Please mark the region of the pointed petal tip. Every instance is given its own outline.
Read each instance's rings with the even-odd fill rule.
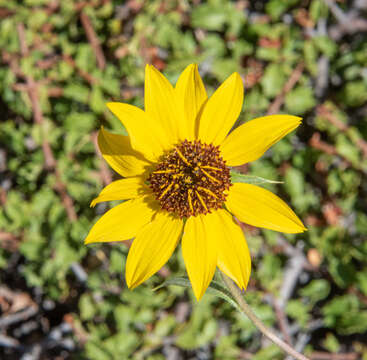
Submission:
[[[298,125],[302,124],[303,120],[303,118],[301,117],[295,116],[296,122],[297,120],[297,125]]]
[[[129,289],[129,290],[133,290],[137,287],[143,282],[138,280],[134,275],[134,273],[132,277],[128,272],[127,274],[125,269],[125,278],[126,284]]]
[[[295,128],[302,124],[303,120],[303,118],[298,116],[290,115],[285,115],[288,119],[286,120],[288,120],[290,124],[291,123],[295,125]]]
[[[193,292],[195,297],[198,302],[201,300],[205,292],[205,291],[196,292],[193,288]]]
[[[125,275],[125,278],[126,284],[129,290],[133,290],[134,289],[134,285],[133,287],[134,284],[130,281],[132,280],[130,280],[126,277],[126,273]]]
[[[94,242],[89,239],[88,240],[88,236],[84,241],[84,245],[88,245],[92,243]]]
[[[238,72],[234,72],[230,77],[232,78],[233,76],[233,80],[237,82],[241,85],[243,86],[243,80],[241,76]]]
[[[147,74],[154,72],[155,73],[160,73],[160,72],[154,65],[150,64],[146,64],[145,70],[146,74],[147,77]]]
[[[296,227],[296,228],[292,230],[286,231],[283,230],[282,232],[286,233],[295,234],[300,234],[308,231],[308,229],[302,225],[301,227],[301,225],[297,223],[296,225],[295,223]]]
[[[303,233],[308,231],[308,230],[304,225],[302,221],[297,217],[295,218],[298,220],[297,223],[296,223],[299,228],[299,231],[295,232],[296,233]]]

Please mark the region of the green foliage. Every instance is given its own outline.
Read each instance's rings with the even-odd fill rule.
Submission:
[[[123,278],[128,249],[124,244],[82,245],[91,225],[114,204],[102,203],[92,210],[89,205],[106,183],[105,168],[93,144],[95,133],[102,125],[116,133],[128,134],[117,119],[105,107],[107,101],[123,101],[143,108],[144,64],[153,62],[173,84],[186,65],[197,61],[209,95],[234,71],[239,72],[245,83],[245,103],[237,125],[265,114],[277,105],[276,112],[303,116],[303,124],[264,154],[261,159],[231,171],[232,181],[264,186],[284,199],[304,221],[308,231],[302,234],[287,234],[282,237],[276,232],[244,227],[253,262],[250,284],[244,295],[257,314],[267,325],[279,330],[278,319],[269,297],[280,297],[296,253],[302,252],[311,264],[304,267],[283,309],[291,328],[296,329],[295,342],[305,334],[311,336],[306,351],[355,352],[367,360],[367,351],[359,337],[367,332],[367,271],[366,158],[367,44],[365,31],[353,32],[353,22],[344,27],[323,0],[228,1],[222,0],[196,1],[110,1],[44,0],[0,1],[0,111],[0,277],[3,284],[16,292],[27,293],[40,308],[36,318],[39,328],[19,340],[20,344],[49,343],[44,332],[73,317],[71,339],[76,346],[71,350],[55,347],[45,358],[71,357],[77,359],[165,359],[170,351],[178,351],[181,358],[200,358],[200,352],[212,359],[236,359],[251,351],[253,359],[283,359],[284,355],[274,345],[264,346],[257,330],[247,318],[236,312],[234,300],[216,281],[198,304],[186,287],[164,286],[157,291],[151,291],[160,284],[189,286],[181,253],[179,248],[164,269],[165,281],[159,273],[133,291],[127,290]],[[87,15],[99,41],[106,65],[101,66],[81,20],[81,12]],[[26,87],[28,75],[38,82],[38,98],[43,122],[35,121],[33,105]],[[363,13],[354,3],[332,2],[342,10],[363,18]],[[28,53],[24,55],[19,39],[19,24],[23,24]],[[0,345],[0,357],[19,358],[19,352],[4,353]],[[50,166],[45,141],[51,149],[56,164]],[[2,329],[4,335],[15,337],[18,329]],[[294,83],[294,71],[300,63],[304,68]],[[55,303],[52,311],[42,309],[47,300]],[[313,323],[321,323],[321,333],[312,331]],[[1,301],[2,316],[8,311]],[[112,170],[106,176],[119,178]],[[65,192],[73,204],[65,202]],[[76,264],[82,269],[82,275],[75,269]],[[75,212],[76,220],[70,214],[70,208]]]

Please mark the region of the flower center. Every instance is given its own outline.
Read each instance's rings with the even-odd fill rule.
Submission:
[[[211,144],[204,144],[199,141],[191,141],[185,140],[179,144],[170,152],[163,156],[161,162],[157,165],[156,170],[151,173],[148,179],[150,186],[162,208],[168,211],[175,213],[181,217],[197,216],[199,214],[207,214],[213,209],[221,208],[225,200],[227,195],[225,191],[231,186],[229,169],[220,155],[219,147]]]

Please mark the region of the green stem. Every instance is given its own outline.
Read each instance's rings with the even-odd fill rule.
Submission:
[[[226,274],[221,273],[222,278],[225,284],[237,302],[242,311],[254,324],[265,336],[277,345],[284,351],[291,356],[298,360],[310,360],[306,357],[298,352],[285,342],[278,337],[264,325],[260,319],[253,312],[248,304],[245,300],[240,290],[230,278],[225,275]]]

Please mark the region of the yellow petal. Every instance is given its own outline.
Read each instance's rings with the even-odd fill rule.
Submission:
[[[250,121],[238,127],[231,133],[228,136],[220,146],[221,154],[229,166],[238,166],[255,160],[262,156],[271,146],[299,126],[302,119],[299,117],[287,115],[270,115],[264,117],[258,118]]]
[[[150,193],[148,186],[144,184],[144,181],[142,177],[129,177],[131,178],[121,179],[113,182],[106,186],[100,193],[97,198],[93,199],[91,203],[91,207],[94,207],[98,203],[106,201],[119,200],[123,200],[132,199]]]
[[[190,140],[197,138],[198,126],[198,122],[197,120],[200,110],[207,99],[207,96],[205,88],[199,73],[197,64],[191,64],[182,72],[175,86],[175,93],[180,112],[184,113],[185,120],[179,130],[179,136],[181,140],[187,139]]]
[[[129,104],[115,102],[107,103],[107,105],[110,110],[124,125],[129,135],[132,147],[144,155],[148,159],[154,161],[159,157],[168,146],[167,136],[160,124],[147,115],[143,110]]]
[[[200,300],[210,283],[214,275],[217,261],[217,253],[215,243],[215,234],[208,221],[211,214],[206,215],[199,215],[196,217],[191,217],[187,220],[182,241],[182,251],[188,275],[192,285],[195,296],[198,300]]]
[[[177,142],[179,137],[179,128],[184,124],[184,118],[182,112],[177,111],[177,105],[173,87],[165,77],[156,69],[151,65],[146,65],[145,72],[145,92],[144,96],[145,104],[145,110],[154,123],[159,125],[166,135],[166,145],[165,149],[167,149]]]
[[[231,214],[227,211],[223,209],[216,210],[208,218],[208,224],[217,235],[210,241],[215,242],[218,253],[217,265],[223,272],[234,280],[241,289],[246,288],[249,280],[251,269],[251,258],[245,237],[239,225],[235,223]]]
[[[148,196],[144,196],[131,200],[129,200],[111,209],[100,218],[92,228],[85,240],[85,244],[100,242],[123,241],[133,238],[144,225],[149,222],[158,208],[155,202]]]
[[[242,222],[255,226],[287,233],[299,233],[307,230],[304,226],[301,221],[285,202],[269,191],[255,185],[242,183],[235,183],[230,188],[227,200],[226,205],[230,212],[236,216]]]
[[[209,99],[205,105],[201,117],[200,115],[198,138],[206,143],[211,143],[215,145],[220,145],[230,130],[232,128],[240,113],[242,108],[244,89],[242,79],[238,73],[233,73],[215,92]]]
[[[151,164],[146,160],[142,154],[132,149],[130,142],[129,137],[120,135],[113,134],[107,131],[102,127],[98,135],[98,145],[103,157],[112,168],[121,175],[125,177],[129,177],[143,174],[148,169]]]
[[[152,221],[144,226],[138,233],[129,251],[126,266],[126,281],[129,288],[134,288],[146,280],[159,270],[169,259],[176,247],[182,232],[183,222],[180,218],[173,216],[165,211],[159,211]]]

